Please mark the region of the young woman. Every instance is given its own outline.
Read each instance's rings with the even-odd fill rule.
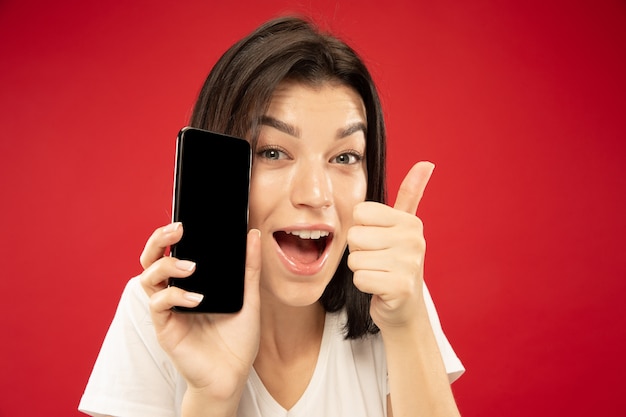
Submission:
[[[254,150],[251,180],[244,308],[237,314],[182,314],[171,311],[174,305],[192,307],[200,303],[201,295],[166,286],[169,277],[189,277],[196,264],[164,255],[168,247],[181,239],[185,225],[174,223],[158,228],[148,240],[140,259],[145,271],[127,284],[78,409],[91,415],[138,416],[455,416],[459,414],[449,384],[465,370],[441,330],[434,306],[422,279],[425,245],[421,220],[414,215],[434,165],[418,162],[404,179],[393,207],[385,205],[385,130],[379,98],[370,74],[356,53],[338,38],[320,32],[306,19],[286,17],[270,21],[230,48],[210,72],[195,106],[189,125],[247,138]]]

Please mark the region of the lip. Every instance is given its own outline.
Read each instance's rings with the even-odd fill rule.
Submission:
[[[324,267],[328,259],[334,236],[334,228],[328,225],[317,224],[319,225],[295,225],[280,229],[272,233],[272,237],[277,232],[285,232],[290,233],[296,231],[323,231],[328,232],[328,237],[326,237],[326,245],[323,252],[321,254],[314,262],[304,264],[295,262],[284,253],[275,238],[274,240],[275,248],[281,262],[288,271],[296,275],[309,276],[319,273]]]

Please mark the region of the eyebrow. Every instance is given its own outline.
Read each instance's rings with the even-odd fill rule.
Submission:
[[[300,130],[293,126],[289,124],[274,118],[270,116],[265,115],[261,117],[261,124],[267,126],[272,127],[282,132],[294,137],[300,137]]]
[[[301,134],[300,130],[294,126],[279,120],[270,116],[265,115],[261,117],[260,124],[272,127],[282,132],[294,137],[299,138]],[[342,129],[339,130],[337,136],[339,139],[347,137],[361,130],[366,136],[367,132],[367,126],[362,122],[355,122]]]
[[[351,124],[346,128],[342,130],[340,130],[339,134],[339,138],[344,138],[353,134],[359,131],[362,131],[365,136],[367,136],[367,129],[366,125],[362,122],[358,122]]]

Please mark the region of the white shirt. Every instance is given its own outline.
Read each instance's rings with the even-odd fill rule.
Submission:
[[[187,385],[158,343],[151,320],[147,297],[137,277],[129,281],[123,293],[114,318],[108,331],[79,405],[79,410],[93,416],[109,415],[119,417],[179,417],[182,399]],[[343,331],[345,313],[327,313],[318,360],[310,382],[302,396],[290,410],[286,410],[275,401],[264,386],[256,372],[252,369],[240,401],[238,417],[303,417],[307,416],[386,417],[386,397],[388,393],[386,360],[382,338],[379,334],[355,340],[344,340]],[[450,381],[459,377],[465,370],[442,331],[436,311],[428,290],[424,286],[424,295],[430,319]]]

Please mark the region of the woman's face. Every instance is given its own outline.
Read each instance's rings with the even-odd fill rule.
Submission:
[[[263,120],[254,156],[250,189],[250,227],[261,230],[262,260],[261,292],[263,297],[271,297],[280,303],[295,306],[311,305],[317,301],[333,275],[345,249],[347,232],[352,223],[353,206],[365,199],[367,183],[365,157],[366,141],[365,137],[366,123],[365,108],[359,95],[352,88],[334,83],[326,83],[318,87],[312,87],[294,82],[283,82],[276,90]]]

